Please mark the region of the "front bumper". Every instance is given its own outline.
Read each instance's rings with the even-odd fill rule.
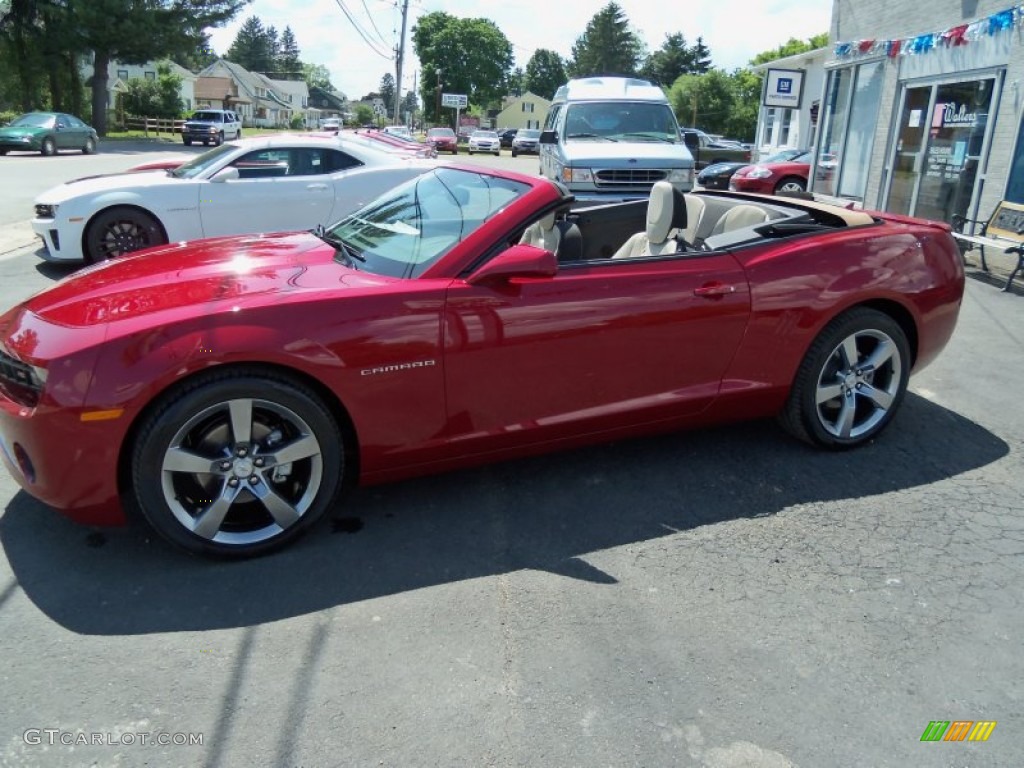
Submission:
[[[56,262],[78,261],[82,259],[81,244],[82,228],[73,231],[66,226],[59,226],[57,220],[52,218],[41,219],[37,217],[31,220],[32,229],[42,241],[44,246],[42,256],[44,260]]]

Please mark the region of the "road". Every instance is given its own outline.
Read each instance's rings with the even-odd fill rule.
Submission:
[[[755,423],[620,443],[355,491],[325,524],[283,554],[244,563],[205,562],[179,555],[141,529],[98,530],[74,525],[20,492],[6,473],[0,478],[0,648],[3,701],[0,705],[0,766],[582,766],[683,766],[779,768],[790,766],[1008,766],[1024,764],[1024,654],[1024,519],[1021,497],[1024,416],[1018,397],[1024,374],[1024,299],[971,276],[957,335],[939,361],[915,376],[903,411],[886,435],[859,451],[827,455],[792,441],[771,423]],[[26,249],[0,262],[0,302],[8,307],[56,276]],[[997,721],[986,743],[921,743],[921,734],[931,720]],[[201,734],[202,746],[142,745],[157,734]]]

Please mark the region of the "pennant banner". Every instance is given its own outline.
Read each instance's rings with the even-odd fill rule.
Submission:
[[[836,58],[882,54],[891,58],[901,56],[926,54],[940,47],[952,47],[965,45],[1024,25],[1024,3],[1004,10],[987,17],[941,31],[906,38],[885,40],[867,39],[836,43],[833,53]]]

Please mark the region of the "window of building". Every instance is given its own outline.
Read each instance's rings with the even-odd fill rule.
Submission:
[[[144,71],[144,78],[147,80],[154,81],[156,78],[156,73],[153,71]]]
[[[117,72],[117,76],[119,80],[125,81],[129,80],[128,69],[118,69]]]
[[[535,105],[532,103],[522,102],[522,112],[527,113],[533,113]]]

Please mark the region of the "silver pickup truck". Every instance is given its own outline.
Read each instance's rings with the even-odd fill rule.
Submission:
[[[683,192],[691,191],[694,180],[694,160],[682,137],[674,114],[663,91],[647,81],[620,77],[592,77],[571,80],[556,91],[540,137],[540,170],[543,176],[562,182],[580,201],[606,201],[647,197],[655,181],[667,180]]]

